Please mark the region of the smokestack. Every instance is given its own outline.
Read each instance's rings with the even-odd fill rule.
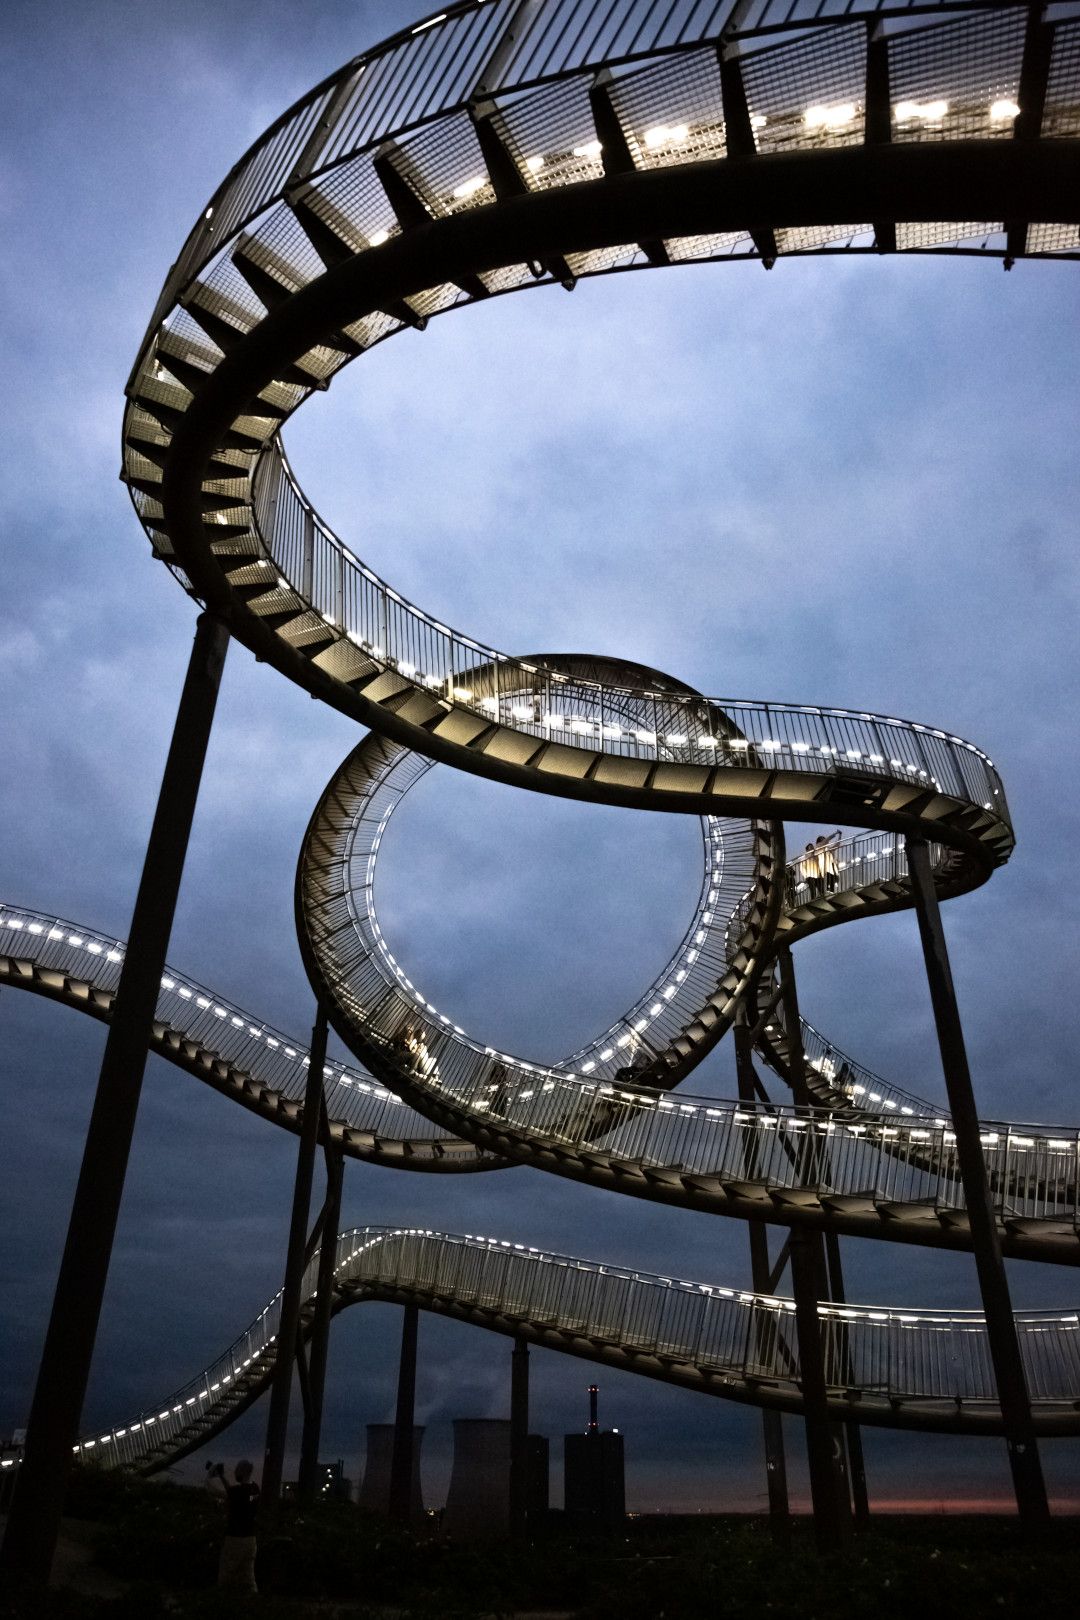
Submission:
[[[588,1389],[590,1408],[590,1414],[587,1433],[594,1435],[598,1433],[598,1386],[592,1384]]]

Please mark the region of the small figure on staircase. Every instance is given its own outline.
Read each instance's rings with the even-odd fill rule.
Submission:
[[[836,848],[842,840],[842,832],[838,829],[831,835],[820,834],[815,842],[819,869],[819,886],[818,893],[832,893],[837,889],[839,881],[836,854]]]

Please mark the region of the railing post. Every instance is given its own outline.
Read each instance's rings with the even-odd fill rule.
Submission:
[[[762,1411],[770,1532],[775,1540],[786,1542],[790,1534],[790,1511],[781,1413],[765,1406]],[[734,1031],[738,1093],[741,1101],[753,1105],[755,1101],[755,1077],[750,1046],[750,1032],[745,1005],[741,1005]],[[761,1222],[749,1221],[748,1226],[752,1283],[755,1293],[768,1293],[770,1268],[767,1230]],[[747,1174],[755,1174],[756,1154],[746,1153]]]
[[[412,1485],[415,1436],[414,1432],[415,1392],[418,1326],[418,1306],[409,1304],[404,1306],[391,1470],[389,1507],[391,1516],[404,1522],[410,1520],[412,1509]]]
[[[511,1359],[511,1404],[509,1510],[511,1533],[518,1535],[523,1534],[527,1528],[528,1510],[529,1365],[529,1352],[527,1342],[521,1337],[515,1339]]]
[[[319,1132],[327,1032],[326,1012],[320,1003],[313,1030],[294,1185],[294,1191],[265,1446],[262,1499],[273,1504],[280,1497],[297,1340],[300,1324],[301,1290],[305,1268],[308,1224],[315,1155]]]
[[[204,612],[198,620],[143,866],[102,1063],[28,1425],[26,1446],[0,1557],[0,1569],[45,1583],[50,1573],[95,1342],[140,1096],[152,1025],[229,638],[226,624]]]
[[[906,835],[907,861],[933,1010],[973,1248],[1019,1515],[1027,1524],[1043,1523],[1050,1515],[993,1202],[984,1159],[969,1067],[927,844],[920,836]]]
[[[324,1398],[329,1335],[334,1293],[334,1273],[337,1251],[343,1180],[343,1154],[330,1143],[327,1122],[323,1119],[327,1182],[319,1260],[316,1300],[308,1358],[310,1405],[305,1415],[302,1435],[298,1487],[300,1503],[310,1504],[315,1492]]]
[[[840,1548],[850,1532],[850,1504],[842,1442],[829,1413],[818,1304],[827,1294],[822,1235],[794,1222],[791,1229],[790,1260],[812,1500],[816,1538],[821,1551]],[[807,1146],[801,1157],[805,1175],[816,1163],[795,979],[790,947],[784,946],[778,956],[792,1093],[797,1106],[806,1110]]]
[[[314,566],[315,532],[314,512],[306,505],[303,509],[303,541],[301,583],[301,597],[310,606],[315,606],[314,597]]]

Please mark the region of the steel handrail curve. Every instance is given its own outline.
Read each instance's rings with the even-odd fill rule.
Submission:
[[[738,951],[728,947],[726,914],[734,894],[742,896],[742,884],[761,867],[762,851],[771,852],[773,835],[768,825],[702,817],[703,876],[694,911],[681,940],[665,966],[622,1016],[554,1067],[608,1079],[629,1063],[656,1062],[673,1038],[700,1014],[721,981],[746,972],[736,961]],[[324,859],[340,850],[341,866],[334,865],[319,904],[340,928],[351,926],[367,963],[375,969],[388,991],[405,996],[415,1010],[476,1051],[514,1065],[518,1060],[476,1040],[433,1005],[394,955],[380,925],[375,900],[377,856],[394,810],[431,766],[408,751],[371,738],[354,751],[336,773],[313,818],[304,848],[317,847]],[[756,926],[754,900],[762,903],[758,880],[751,887],[741,932],[743,950],[752,952]],[[317,876],[321,861],[304,876]]]
[[[514,658],[453,629],[410,602],[353,555],[302,495],[278,437],[273,437],[256,464],[251,529],[258,542],[251,565],[264,554],[300,611],[310,611],[334,638],[366,656],[372,663],[516,733],[620,758],[741,769],[752,752],[769,768],[846,780],[870,777],[945,793],[990,813],[1009,833],[1004,853],[1011,847],[1011,825],[1003,784],[990,758],[977,745],[937,727],[867,711],[750,699],[712,698],[601,683],[549,671],[540,663]],[[609,716],[630,702],[644,704],[650,713],[632,728],[612,723]],[[293,541],[304,533],[313,546],[300,566]],[[538,717],[524,717],[526,702]]]
[[[815,1110],[746,1104],[651,1090],[626,1068],[610,1073],[620,1054],[609,1048],[609,1074],[587,1075],[558,1064],[526,1062],[474,1040],[431,1005],[413,984],[382,969],[384,942],[360,921],[349,896],[349,862],[359,843],[365,905],[387,816],[383,794],[393,785],[392,747],[374,737],[361,744],[330,779],[305,836],[297,877],[297,925],[307,968],[342,1037],[382,1080],[446,1126],[499,1154],[641,1195],[772,1220],[819,1218],[831,1204],[833,1223],[906,1241],[961,1241],[961,1229],[948,1219],[966,1208],[950,1119],[876,1095],[854,1096],[855,1079]],[[995,1205],[1002,1223],[1025,1223],[1012,1252],[1036,1253],[1045,1241],[1044,1258],[1079,1262],[1080,1132],[1073,1128],[1031,1131],[1000,1122],[983,1122],[982,1139]],[[819,1141],[828,1151],[811,1178],[791,1143],[795,1139]],[[919,1230],[896,1218],[905,1212],[919,1217]],[[855,1200],[855,1208],[837,1209],[834,1201]],[[801,1198],[776,1202],[784,1192]]]

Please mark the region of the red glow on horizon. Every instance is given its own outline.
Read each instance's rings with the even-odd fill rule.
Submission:
[[[952,1494],[939,1496],[882,1498],[871,1496],[870,1507],[872,1515],[886,1515],[932,1517],[983,1516],[1016,1517],[1016,1502],[1011,1495],[977,1497]],[[752,1514],[763,1516],[768,1512],[764,1504],[748,1504],[744,1497],[728,1502],[712,1502],[704,1504],[697,1498],[691,1502],[675,1500],[643,1506],[635,1503],[628,1506],[631,1513],[646,1515],[701,1515]],[[1050,1497],[1051,1516],[1080,1516],[1080,1496]],[[793,1495],[789,1504],[792,1515],[810,1517],[812,1509],[810,1500]]]

